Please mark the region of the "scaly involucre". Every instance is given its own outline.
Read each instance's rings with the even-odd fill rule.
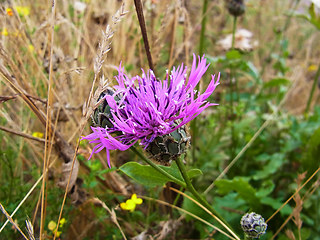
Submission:
[[[105,148],[107,153],[108,166],[111,167],[109,151],[117,149],[123,151],[129,148],[139,140],[141,145],[146,147],[158,136],[162,136],[170,133],[197,117],[205,108],[218,104],[207,102],[206,100],[213,92],[219,83],[220,74],[215,82],[215,75],[211,75],[212,79],[205,92],[201,94],[197,94],[195,88],[206,71],[210,67],[206,63],[206,59],[198,57],[198,65],[196,56],[194,54],[192,67],[188,79],[187,76],[187,68],[182,65],[177,68],[173,67],[171,74],[166,76],[165,80],[159,81],[150,69],[146,74],[142,69],[142,76],[137,76],[130,78],[124,74],[124,71],[120,64],[116,78],[118,85],[114,86],[115,91],[113,95],[105,95],[104,97],[111,109],[112,118],[109,119],[113,126],[112,128],[91,127],[94,132],[81,139],[86,139],[95,144],[89,159],[91,158],[93,153],[97,153]],[[114,96],[121,96],[120,100],[116,101]]]

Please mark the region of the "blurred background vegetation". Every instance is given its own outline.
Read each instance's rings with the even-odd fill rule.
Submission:
[[[0,75],[0,202],[10,215],[22,203],[12,220],[26,233],[25,222],[28,218],[33,225],[35,237],[43,239],[53,239],[58,219],[62,219],[56,239],[126,239],[229,239],[208,225],[172,207],[177,206],[212,224],[216,224],[212,217],[186,198],[161,186],[145,186],[135,179],[129,178],[117,168],[129,161],[140,161],[131,151],[111,153],[113,168],[109,169],[103,151],[87,162],[93,146],[84,141],[77,145],[79,137],[90,133],[90,123],[83,109],[90,109],[89,95],[99,88],[99,79],[103,75],[112,87],[120,61],[130,77],[149,67],[134,2],[117,0],[55,1],[40,1],[23,0],[19,1],[1,1]],[[162,80],[168,69],[181,64],[191,66],[192,54],[205,55],[211,65],[200,85],[200,91],[206,88],[212,74],[221,73],[221,83],[209,100],[220,105],[207,109],[191,124],[192,146],[186,156],[187,166],[200,169],[203,174],[193,180],[194,185],[233,228],[239,236],[243,235],[239,222],[244,213],[251,211],[261,214],[268,222],[267,234],[260,239],[320,239],[319,177],[320,141],[319,73],[320,55],[320,1],[296,0],[199,1],[189,0],[170,1],[164,0],[143,0],[143,9],[155,74]],[[11,223],[2,228],[7,219],[5,215],[0,215],[0,239],[24,239]],[[123,210],[119,206],[135,193],[144,201],[132,211]],[[77,155],[66,198],[65,194],[75,148]],[[230,8],[243,4],[242,14],[230,14]],[[104,42],[106,51],[101,55],[99,43]],[[103,63],[101,69],[97,69],[97,58]],[[48,131],[50,123],[54,131]],[[98,80],[93,87],[93,78]],[[45,145],[45,135],[49,139]]]

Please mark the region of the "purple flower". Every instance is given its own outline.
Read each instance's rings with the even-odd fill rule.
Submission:
[[[194,55],[191,71],[187,79],[187,68],[182,65],[173,69],[169,76],[167,72],[166,80],[158,81],[151,69],[146,74],[142,69],[142,76],[137,76],[130,78],[124,74],[124,71],[120,64],[116,78],[118,85],[114,86],[114,93],[111,95],[105,95],[104,97],[111,109],[112,118],[109,119],[113,126],[109,128],[95,127],[91,127],[94,132],[81,139],[86,139],[93,143],[97,143],[93,149],[89,159],[92,157],[93,153],[97,153],[105,148],[107,153],[108,166],[111,167],[109,151],[117,149],[123,151],[129,148],[139,140],[141,145],[146,148],[157,136],[162,136],[170,133],[189,122],[199,115],[205,108],[218,104],[207,102],[206,99],[212,94],[219,82],[220,73],[216,81],[214,74],[205,92],[201,94],[196,92],[195,88],[206,71],[210,67],[206,63],[206,59],[198,57],[198,66],[196,56]],[[114,96],[121,96],[120,100],[116,101]]]

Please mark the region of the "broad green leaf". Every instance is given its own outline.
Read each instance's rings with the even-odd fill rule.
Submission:
[[[125,174],[136,181],[144,185],[149,187],[162,186],[171,180],[160,173],[152,167],[148,165],[142,165],[138,163],[134,162],[128,162],[120,167],[119,169]],[[160,169],[161,168],[176,178],[184,182],[183,178],[175,162],[174,161],[170,167],[162,166],[159,165]],[[200,169],[190,169],[187,173],[190,178],[193,178],[203,174],[202,173]]]
[[[318,168],[320,164],[319,165],[320,147],[320,128],[318,128],[311,137],[309,141],[308,142],[306,151],[305,155],[302,159],[302,164],[304,168],[304,169],[308,171],[308,174],[312,174],[312,172]]]
[[[148,165],[142,165],[138,163],[134,162],[128,162],[120,167],[119,169],[125,174],[136,181],[144,185],[149,187],[162,186],[168,182],[171,180],[160,173],[150,166]],[[163,168],[167,168],[169,167],[165,167]]]
[[[274,190],[275,186],[275,185],[271,180],[267,180],[262,183],[262,187],[256,192],[256,196],[259,198],[265,197],[269,195]]]
[[[189,169],[191,170],[187,171],[187,173],[189,177],[190,178],[194,178],[204,174],[202,172],[200,169]]]
[[[235,50],[230,50],[232,51],[228,51],[226,54],[226,58],[230,60],[239,59],[241,58],[241,53],[239,51]]]
[[[275,78],[265,83],[264,86],[266,88],[273,87],[277,87],[285,85],[289,85],[291,83],[288,79],[284,78]]]
[[[216,181],[215,183],[217,187],[218,193],[223,194],[223,195],[227,194],[231,191],[233,191],[237,192],[239,197],[246,201],[252,208],[257,209],[259,206],[259,199],[256,195],[256,190],[249,184],[248,180],[246,180],[243,178],[237,177],[232,180],[226,180],[224,179]]]
[[[261,199],[261,203],[272,207],[275,210],[279,209],[282,205],[283,204],[279,199],[275,199],[270,197],[265,197]],[[292,211],[291,207],[287,204],[280,210],[280,213],[285,215],[289,215],[293,212]]]
[[[264,165],[263,169],[259,171],[256,171],[255,175],[253,177],[254,180],[264,179],[278,171],[279,168],[283,165],[284,161],[284,155],[279,153],[277,153],[270,156],[270,159],[268,163]]]

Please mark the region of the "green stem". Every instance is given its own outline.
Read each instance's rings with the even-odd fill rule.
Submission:
[[[237,16],[234,16],[233,26],[232,41],[232,47],[231,47],[233,51],[234,47],[235,41],[235,36],[237,21]]]
[[[203,4],[202,15],[201,29],[200,36],[199,53],[199,54],[201,57],[204,53],[205,37],[205,33],[207,18],[206,14],[208,6],[208,0],[204,0]]]
[[[182,181],[176,178],[161,168],[156,164],[154,162],[147,158],[133,146],[130,149],[136,154],[144,161],[147,163],[160,173],[174,182],[185,188],[186,188],[186,184]]]
[[[237,79],[235,77],[235,83],[234,85],[233,83],[233,79],[235,75],[234,68],[231,64],[230,69],[230,108],[231,116],[230,114],[231,120],[231,150],[230,159],[233,159],[235,154],[235,136],[233,120],[234,112],[234,100],[233,98],[234,86],[235,84],[236,95],[237,95],[237,99],[239,102],[239,96]],[[232,41],[232,45],[231,49],[234,50],[235,46],[235,36],[237,24],[237,16],[234,16],[233,21]]]
[[[306,115],[307,113],[308,115],[309,111],[311,104],[312,100],[315,90],[318,80],[320,76],[320,63],[319,66],[315,76],[314,80],[309,96],[306,109],[305,112]]]
[[[213,214],[218,218],[230,229],[232,229],[230,226],[220,215],[202,196],[198,193],[192,184],[190,179],[188,175],[187,176],[187,171],[185,167],[183,161],[182,163],[182,158],[178,158],[176,161],[178,167],[186,183],[186,189],[191,192],[196,199],[206,208]]]
[[[292,9],[288,15],[284,26],[281,30],[280,28],[280,34],[276,35],[279,37],[276,37],[274,43],[273,41],[273,45],[269,48],[270,50],[268,54],[267,55],[269,59],[271,56],[275,51],[276,46],[280,45],[277,43],[283,38],[285,31],[289,28],[291,21],[292,18],[294,14],[293,14],[296,10],[299,4],[300,0],[296,0]],[[263,77],[266,67],[269,61],[265,61],[264,59],[262,66],[262,70],[260,72],[261,79]],[[282,52],[282,48],[280,48],[280,56]]]
[[[199,54],[201,57],[204,53],[205,43],[205,34],[207,18],[206,14],[207,14],[208,3],[209,1],[208,0],[204,0],[203,4],[202,15],[201,30],[200,34]],[[193,142],[192,147],[192,158],[194,162],[195,160],[195,158],[197,146],[197,137],[198,133],[197,124],[197,118],[195,118],[191,123],[191,129]],[[199,89],[199,85],[197,85],[196,88],[197,92]]]

